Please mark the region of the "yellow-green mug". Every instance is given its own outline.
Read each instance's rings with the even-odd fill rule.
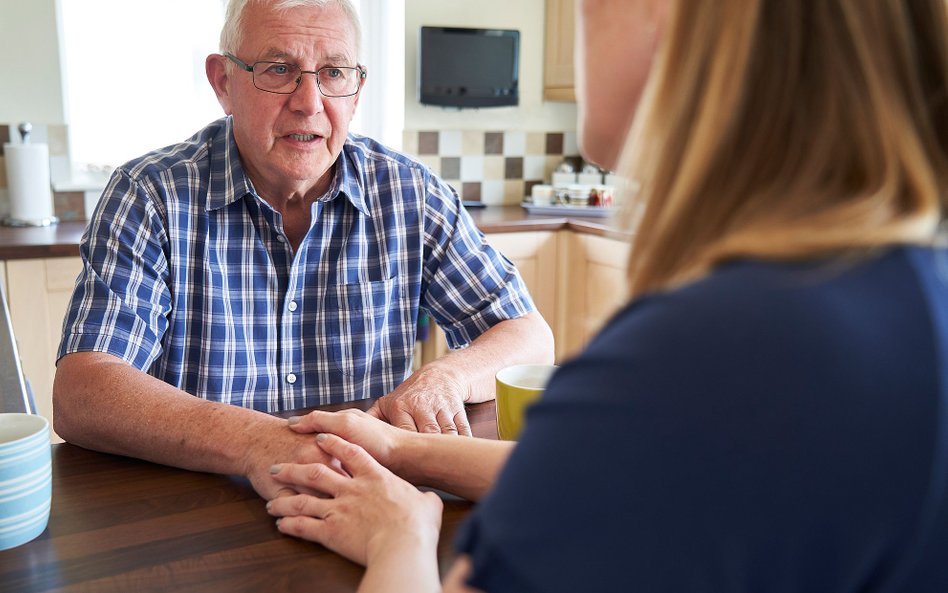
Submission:
[[[496,374],[496,401],[497,433],[499,438],[503,440],[517,440],[523,427],[526,409],[542,395],[548,381],[558,367],[554,365],[518,365],[505,368]]]

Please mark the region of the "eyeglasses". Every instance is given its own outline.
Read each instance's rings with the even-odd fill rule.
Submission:
[[[352,67],[325,66],[315,71],[302,70],[298,65],[284,62],[259,61],[249,65],[228,52],[223,55],[247,72],[251,72],[254,86],[258,89],[267,92],[279,94],[293,94],[301,83],[303,74],[315,74],[317,86],[322,95],[329,98],[335,98],[353,96],[359,91],[362,82],[366,77],[366,72],[362,66]]]

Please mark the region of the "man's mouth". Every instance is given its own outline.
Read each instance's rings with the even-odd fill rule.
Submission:
[[[289,137],[294,140],[298,141],[307,142],[315,140],[317,136],[314,134],[290,134]]]

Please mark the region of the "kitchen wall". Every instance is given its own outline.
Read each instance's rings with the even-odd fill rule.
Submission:
[[[545,0],[480,0],[474,1],[406,0],[405,31],[405,116],[403,146],[406,152],[416,155],[455,188],[464,199],[493,204],[518,204],[529,191],[531,185],[548,179],[553,169],[563,158],[576,155],[576,105],[572,103],[547,102],[543,101],[543,69]],[[520,33],[520,104],[515,107],[458,110],[422,105],[417,100],[417,58],[419,30],[422,25],[485,28],[518,29]]]
[[[0,70],[3,74],[2,89],[0,93],[0,123],[28,120],[34,123],[47,124],[65,124],[62,77],[59,40],[59,22],[57,18],[57,0],[0,0]]]
[[[70,176],[60,48],[60,26],[57,7],[59,0],[0,0],[0,72],[4,73],[0,96],[0,217],[8,215],[9,210],[5,164],[2,143],[19,141],[18,122],[28,121],[33,124],[32,141],[49,144],[51,176],[54,183],[66,180]],[[54,212],[65,220],[80,218],[84,215],[84,193],[78,192],[56,192],[54,196]]]
[[[404,151],[420,156],[435,172],[450,181],[465,198],[490,203],[518,203],[533,184],[548,178],[553,167],[565,156],[575,155],[576,104],[542,101],[545,0],[484,0],[470,1],[405,0],[405,84]],[[58,0],[0,0],[0,72],[5,72],[0,95],[0,143],[16,136],[16,123],[29,119],[36,128],[35,141],[49,141],[54,158],[52,175],[55,184],[68,175],[67,130],[65,118]],[[416,95],[417,50],[418,32],[422,25],[431,25],[518,29],[521,33],[520,64],[520,106],[459,111],[420,105]],[[82,192],[64,192],[56,196],[56,213],[66,219],[81,215]],[[0,153],[0,217],[8,211],[2,157]]]

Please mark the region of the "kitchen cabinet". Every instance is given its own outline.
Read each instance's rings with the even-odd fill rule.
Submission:
[[[580,233],[569,233],[569,242],[566,248],[566,263],[562,266],[566,272],[562,287],[562,322],[558,338],[562,343],[558,348],[558,360],[578,354],[604,324],[626,301],[626,267],[630,247],[627,241]]]
[[[30,381],[38,412],[52,422],[52,386],[55,373],[56,353],[60,342],[63,320],[81,265],[79,257],[60,257],[58,258],[11,260],[5,262],[5,276],[9,309],[25,376]],[[60,438],[53,432],[53,442],[62,442]]]
[[[575,0],[545,0],[545,39],[544,62],[544,99],[550,101],[575,102],[573,48],[574,50],[574,23],[575,19],[574,8]]]

